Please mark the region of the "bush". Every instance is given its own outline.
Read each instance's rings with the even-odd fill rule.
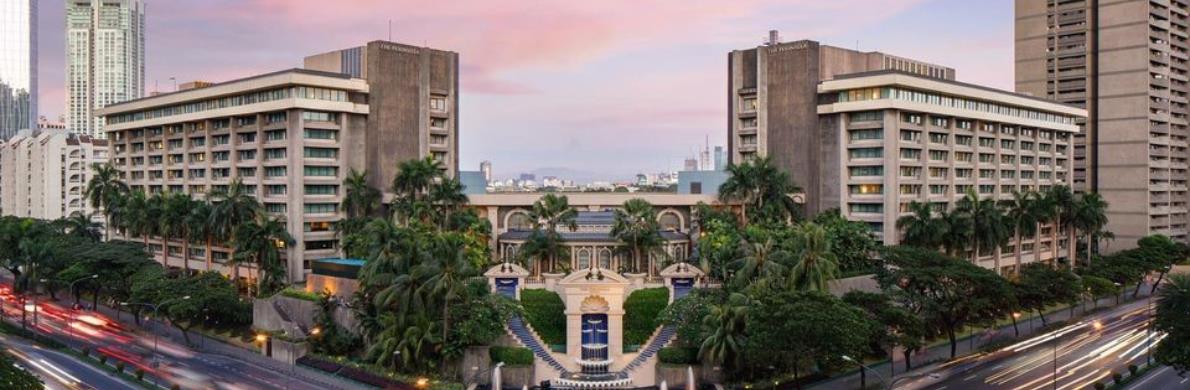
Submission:
[[[1134,364],[1131,364],[1127,366],[1130,373],[1130,376],[1136,376],[1139,370],[1139,367]]]
[[[101,355],[99,360],[101,364],[102,364],[106,365],[108,358],[106,355]]]
[[[666,347],[659,350],[658,354],[658,358],[661,363],[672,364],[678,364],[689,365],[698,364],[698,348],[672,347]]]
[[[121,373],[124,372],[125,367],[125,363],[123,362],[117,362],[115,368],[116,366],[116,371],[117,373]]]
[[[135,376],[137,380],[142,380],[144,379],[144,375],[145,373],[143,369],[139,369],[139,367],[135,372]]]
[[[1113,371],[1112,375],[1113,383],[1119,384],[1122,382],[1123,376],[1122,374]]]
[[[489,350],[490,358],[493,363],[499,362],[503,362],[507,365],[512,366],[525,366],[532,365],[534,361],[534,356],[532,351],[526,348],[518,347],[512,347],[492,346]]]
[[[312,302],[317,302],[319,297],[317,293],[310,292],[293,288],[288,288],[281,291],[281,295],[292,298],[304,300]]]
[[[340,364],[333,362],[316,358],[310,355],[306,355],[296,360],[296,363],[299,364],[332,374],[337,372],[344,367]]]
[[[637,290],[630,294],[624,302],[624,309],[625,313],[623,322],[624,332],[624,345],[640,345],[646,343],[659,324],[659,314],[668,305],[669,293],[666,287]]]
[[[1104,390],[1106,389],[1106,385],[1104,383],[1100,382],[1096,382],[1093,387],[1097,390]]]
[[[82,347],[81,353],[83,357],[89,357],[91,349],[89,348],[91,347],[84,347],[83,349]]]
[[[542,289],[526,289],[521,291],[521,302],[526,315],[526,319],[546,344],[566,344],[566,326],[565,305],[561,298],[554,292]]]
[[[180,385],[176,384],[174,384],[169,388],[172,390],[180,390]]]

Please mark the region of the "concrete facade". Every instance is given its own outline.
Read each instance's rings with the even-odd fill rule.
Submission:
[[[95,114],[95,110],[111,104],[143,97],[145,85],[145,14],[146,4],[141,0],[67,0],[66,5],[66,67],[67,123],[69,131],[102,139],[107,136],[103,130],[104,118]]]
[[[43,132],[35,136],[25,133],[0,144],[0,211],[3,215],[50,220],[68,217],[76,213],[92,214],[94,222],[103,223],[104,217],[91,208],[85,194],[87,183],[91,176],[92,164],[106,162],[109,154],[106,141],[67,133],[61,130]]]
[[[1158,232],[1187,242],[1187,224],[1190,220],[1187,209],[1188,149],[1188,92],[1190,48],[1190,5],[1183,1],[1019,0],[1015,2],[1016,91],[1087,108],[1084,136],[1075,137],[1073,185],[1076,189],[1099,192],[1109,204],[1107,230],[1116,234],[1111,250],[1128,249],[1141,237]]]

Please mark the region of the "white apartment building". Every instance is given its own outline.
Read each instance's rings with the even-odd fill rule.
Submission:
[[[145,3],[141,0],[66,0],[66,50],[67,128],[73,132],[97,138],[107,137],[103,132],[104,118],[95,116],[95,110],[111,104],[142,97],[145,85]]]
[[[4,215],[50,220],[68,217],[79,212],[91,215],[96,222],[102,223],[105,218],[88,204],[85,193],[87,183],[91,176],[92,164],[107,162],[109,150],[106,141],[56,130],[43,132],[33,137],[25,132],[0,145],[0,212]]]

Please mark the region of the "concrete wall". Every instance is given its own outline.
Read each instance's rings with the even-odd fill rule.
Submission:
[[[288,364],[294,362],[299,358],[307,354],[310,348],[308,342],[292,342],[274,338],[269,343],[271,350],[271,358],[278,361]]]
[[[298,299],[277,295],[273,297],[262,299],[256,299],[253,303],[253,328],[261,330],[285,330],[284,321],[274,306],[273,301],[277,302],[277,306],[281,307],[295,324],[310,330],[314,325],[314,317],[317,312],[317,303]],[[357,322],[354,316],[348,308],[339,306],[334,313],[335,322],[350,332],[354,333],[358,332]]]
[[[688,370],[692,367],[694,372],[695,386],[702,380],[702,367],[698,366],[662,364],[656,364],[656,380],[655,385],[659,386],[664,381],[669,389],[682,389],[687,386],[688,376]]]
[[[524,386],[534,386],[538,384],[534,380],[535,371],[533,365],[528,366],[506,366],[502,367],[501,372],[502,388],[520,388]]]

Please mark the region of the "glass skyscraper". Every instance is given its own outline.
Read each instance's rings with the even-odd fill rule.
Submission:
[[[67,0],[66,5],[66,48],[67,130],[100,138],[106,137],[102,130],[103,119],[94,117],[94,110],[112,104],[142,97],[144,89],[145,37],[145,3],[141,0]]]
[[[0,0],[0,141],[9,139],[20,130],[36,128],[37,81],[36,67],[37,55],[37,16],[37,0]]]

